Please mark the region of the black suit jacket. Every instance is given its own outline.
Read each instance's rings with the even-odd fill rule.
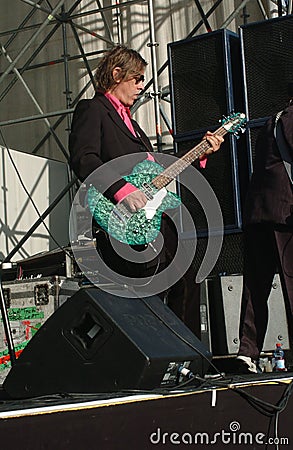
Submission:
[[[251,180],[246,201],[244,220],[245,225],[263,222],[293,226],[293,195],[292,184],[287,173],[284,165],[273,133],[275,120],[275,117],[271,117],[261,130],[256,143],[256,150],[253,174]],[[293,159],[293,106],[289,106],[284,112],[280,119],[284,137],[287,143],[291,158]]]
[[[73,116],[72,126],[69,139],[70,161],[70,166],[79,179],[89,184],[93,184],[100,192],[104,192],[107,197],[113,200],[113,196],[117,190],[121,188],[126,182],[120,176],[130,173],[134,165],[146,158],[146,152],[153,150],[149,140],[136,121],[131,120],[137,136],[133,135],[123,121],[109,100],[102,93],[96,93],[92,99],[86,100],[82,100],[78,103]],[[124,159],[113,167],[104,166],[96,175],[94,170],[106,163],[124,155],[131,155],[131,158]]]

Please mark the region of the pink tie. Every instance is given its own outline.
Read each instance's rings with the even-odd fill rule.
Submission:
[[[122,105],[119,108],[119,112],[124,122],[133,135],[136,136],[132,123],[130,117],[131,117],[129,108],[127,108]]]

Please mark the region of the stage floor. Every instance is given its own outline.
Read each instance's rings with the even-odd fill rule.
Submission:
[[[7,399],[3,390],[1,395],[0,416],[1,447],[7,450],[87,450],[173,448],[185,448],[199,446],[199,448],[252,448],[257,449],[274,448],[292,448],[293,430],[292,423],[293,403],[291,397],[293,373],[271,374],[226,377],[218,380],[207,380],[199,386],[187,386],[180,390],[140,392],[125,392],[101,394],[90,394],[58,395],[21,400]]]

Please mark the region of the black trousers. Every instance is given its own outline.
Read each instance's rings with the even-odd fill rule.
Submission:
[[[285,304],[287,316],[289,332],[292,340],[292,336],[293,325],[292,321],[293,315],[293,228],[285,226],[269,224],[258,224],[248,226],[244,231],[244,267],[243,288],[239,334],[240,336],[240,342],[239,355],[249,356],[256,360],[262,350],[268,322],[268,301],[274,276],[277,270],[280,276]],[[274,320],[278,320],[277,316]]]
[[[164,245],[160,254],[147,264],[130,262],[122,258],[113,249],[108,236],[104,231],[97,228],[96,235],[97,249],[105,263],[111,268],[122,275],[132,277],[147,277],[158,273],[171,263],[176,251],[178,236],[173,222],[166,217],[162,222],[162,227],[161,231],[164,237]],[[157,294],[200,340],[200,285],[195,283],[195,272],[192,265],[181,278],[166,291]],[[135,247],[136,251],[140,251],[140,247]],[[118,244],[123,246],[124,244]]]

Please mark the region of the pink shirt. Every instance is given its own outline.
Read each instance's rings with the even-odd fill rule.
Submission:
[[[136,136],[136,134],[131,121],[131,116],[130,109],[122,104],[118,98],[107,92],[103,95],[109,100],[116,110],[126,125],[134,136]],[[126,183],[125,185],[114,194],[115,201],[120,202],[131,193],[139,189],[130,183]],[[206,156],[205,158],[200,161],[200,167],[205,168],[207,160]],[[151,153],[148,153],[147,160],[154,161],[155,160]]]
[[[108,92],[104,94],[106,98],[110,101],[126,125],[134,136],[136,136],[136,134],[131,121],[131,116],[130,109],[122,104],[119,99],[118,99]],[[126,196],[133,192],[139,189],[130,183],[126,183],[125,185],[114,194],[114,198],[117,202],[121,202]],[[155,161],[154,157],[149,153],[147,159],[151,161]]]
[[[112,104],[126,125],[134,136],[136,136],[131,120],[131,115],[129,107],[125,107],[120,101],[120,100],[111,94],[107,92],[104,95]]]

